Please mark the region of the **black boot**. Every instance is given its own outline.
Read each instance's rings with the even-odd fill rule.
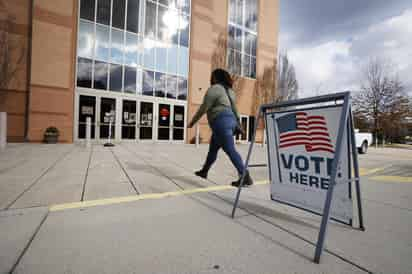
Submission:
[[[195,172],[195,176],[196,175],[202,178],[207,179],[208,171],[203,169],[200,170]]]
[[[245,177],[243,182],[243,186],[245,187],[249,187],[249,186],[253,185],[253,181],[248,171],[246,171]],[[235,187],[239,187],[241,179],[241,177],[236,181],[232,182],[232,184],[231,185]]]

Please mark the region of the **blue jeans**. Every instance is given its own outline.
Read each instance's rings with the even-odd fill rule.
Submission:
[[[233,134],[235,128],[237,124],[235,116],[231,110],[225,110],[220,113],[211,124],[212,132],[212,136],[206,161],[203,167],[203,170],[208,171],[213,164],[217,158],[217,153],[221,147],[228,156],[240,175],[244,172],[244,165],[240,154],[236,151]]]

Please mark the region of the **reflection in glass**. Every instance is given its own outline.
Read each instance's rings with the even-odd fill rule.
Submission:
[[[242,32],[240,28],[235,28],[235,49],[239,51],[243,50],[242,49]]]
[[[142,72],[139,68],[137,71],[137,78],[136,83],[137,93],[140,94],[142,93]]]
[[[243,9],[242,5],[244,0],[236,0],[236,6],[235,4],[236,14],[236,23],[241,26],[243,25]]]
[[[88,58],[92,58],[93,54],[93,50],[94,30],[94,24],[86,21],[80,20],[79,26],[78,43],[78,56]]]
[[[118,92],[122,91],[122,86],[123,72],[122,65],[112,64],[110,66],[110,90],[113,91],[118,91]]]
[[[127,9],[127,30],[136,33],[138,33],[139,19],[139,0],[128,0]]]
[[[123,55],[124,33],[125,32],[114,29],[112,29],[112,33],[111,50],[111,62],[120,63],[118,64],[123,64]]]
[[[257,31],[257,0],[245,0],[246,8],[245,6],[246,13],[245,24],[246,28],[250,29],[254,31]]]
[[[142,89],[143,95],[152,96],[153,96],[154,82],[154,72],[152,71],[143,70],[142,74],[143,78],[143,85]]]
[[[108,71],[108,64],[104,62],[95,61],[94,68],[94,88],[97,89],[107,90],[108,86],[107,87]]]
[[[146,7],[145,26],[145,37],[154,39],[156,36],[156,5],[153,3],[147,0],[146,3]]]
[[[168,70],[167,68],[168,73],[173,74],[177,74],[177,70],[178,52],[178,47],[175,45],[171,45],[168,50]]]
[[[167,70],[167,44],[162,43],[158,42],[156,48],[156,70],[164,72],[168,71]]]
[[[109,0],[97,0],[97,23],[108,25],[110,24],[110,19],[111,1]]]
[[[229,25],[228,40],[228,47],[232,49],[236,48],[235,47],[235,27],[231,25]]]
[[[184,76],[188,77],[189,63],[189,49],[185,47],[180,47],[179,50],[179,63],[178,74]]]
[[[167,8],[164,7],[159,5],[158,7],[158,11],[157,24],[158,32],[157,39],[161,41],[167,42],[169,38],[169,29],[167,19],[167,12],[168,12]]]
[[[136,137],[136,121],[137,123],[136,116],[136,101],[123,100],[122,122],[122,139],[135,139]]]
[[[155,46],[156,42],[152,40],[148,39],[145,39],[144,42],[144,51],[143,62],[145,67],[151,69],[155,70]]]
[[[94,21],[95,15],[95,0],[81,0],[80,9],[80,18],[85,19],[92,21]]]
[[[256,58],[252,57],[251,60],[251,70],[250,77],[255,78],[256,78]]]
[[[126,0],[113,0],[113,3],[112,26],[120,29],[124,29],[125,19],[125,12]]]
[[[92,60],[84,58],[78,58],[77,71],[77,86],[80,87],[91,88],[92,78]]]
[[[126,37],[125,58],[125,64],[131,66],[137,66],[139,63],[139,51],[140,45],[138,36],[134,34],[126,32]]]
[[[105,26],[97,25],[96,26],[96,31],[95,52],[95,59],[108,62],[109,60],[109,41],[110,35],[109,28]]]
[[[236,51],[235,50],[234,57],[235,57],[234,60],[234,66],[235,68],[234,73],[240,75],[241,75],[241,53]]]
[[[179,76],[178,83],[178,88],[179,92],[178,99],[181,100],[187,100],[188,88],[188,84],[187,79],[180,77]]]
[[[180,10],[181,12],[188,13],[190,12],[190,0],[177,0],[177,6]]]
[[[136,92],[136,76],[137,71],[135,67],[131,67],[125,66],[125,72],[124,77],[125,75],[124,84],[124,91],[128,93],[132,93],[135,94]]]
[[[230,0],[229,5],[229,22],[234,23],[236,22],[236,0]]]
[[[243,55],[242,65],[243,69],[243,75],[247,77],[250,77],[250,56],[248,55]]]
[[[156,72],[155,74],[154,93],[156,97],[165,97],[166,89],[166,75],[162,73]]]
[[[166,88],[167,94],[167,98],[176,99],[177,97],[178,92],[178,88],[177,83],[178,81],[176,76],[169,75],[167,78],[167,90]]]
[[[187,16],[180,16],[179,22],[180,36],[180,45],[184,47],[189,47],[189,17]]]
[[[235,59],[234,50],[230,49],[228,49],[228,54],[227,58],[228,68],[230,72],[234,73],[235,69],[235,62],[234,57]]]

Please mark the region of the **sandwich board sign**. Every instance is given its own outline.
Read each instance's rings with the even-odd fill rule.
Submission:
[[[271,185],[270,190],[271,200],[323,216],[315,253],[315,262],[319,262],[324,243],[327,225],[329,218],[347,225],[352,226],[353,222],[353,210],[352,187],[354,181],[360,227],[364,231],[360,192],[358,160],[350,104],[350,97],[349,92],[335,94],[260,106],[257,120],[263,116],[266,128],[266,134],[269,172]],[[253,136],[245,166],[250,168],[249,161],[256,136]],[[239,186],[232,214],[233,218],[238,204],[241,188]],[[258,123],[255,123],[255,135]]]

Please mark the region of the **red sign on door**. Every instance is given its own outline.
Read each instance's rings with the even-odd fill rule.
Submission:
[[[168,117],[170,113],[168,109],[166,108],[162,108],[160,111],[160,115],[164,117]]]

